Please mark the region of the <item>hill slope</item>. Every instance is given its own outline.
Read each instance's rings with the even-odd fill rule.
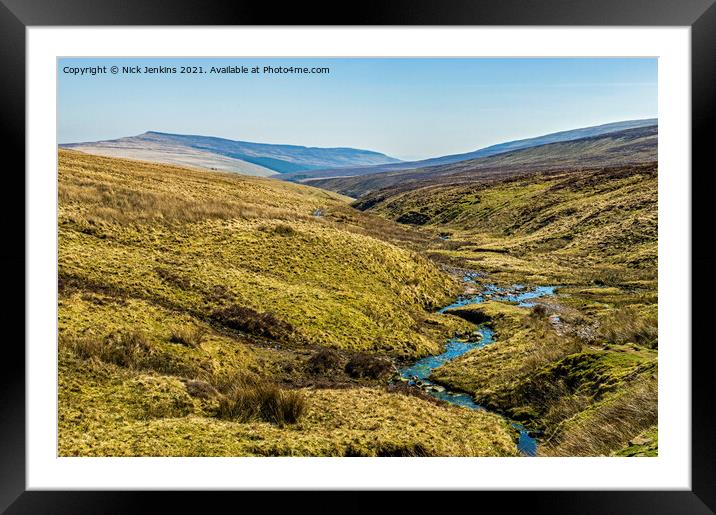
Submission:
[[[477,180],[512,176],[529,172],[573,168],[580,168],[637,164],[655,161],[657,156],[658,127],[648,126],[591,137],[562,142],[553,143],[445,165],[351,177],[305,181],[311,185],[339,192],[355,198],[385,188],[397,187],[403,189],[415,188],[418,181],[470,182]]]
[[[361,167],[342,168],[338,170],[331,169],[289,173],[281,177],[283,179],[301,182],[307,179],[354,176],[430,167],[466,161],[548,144],[598,136],[634,128],[657,126],[657,119],[643,119],[618,122],[548,134],[538,137],[512,141],[491,146],[471,152],[438,157],[417,161]]]
[[[556,285],[556,295],[539,301],[533,308],[501,302],[468,305],[449,312],[491,324],[497,341],[482,349],[473,350],[436,369],[430,379],[446,387],[471,394],[478,403],[522,422],[529,428],[544,434],[540,442],[540,455],[657,455],[658,303],[658,183],[657,163],[525,173],[507,178],[482,179],[480,174],[455,174],[434,180],[414,181],[366,195],[353,203],[358,208],[433,234],[431,258],[480,273],[466,278],[473,293],[488,285]]]
[[[417,254],[368,234],[372,218],[351,213],[343,197],[328,192],[274,180],[210,174],[178,168],[60,151],[60,280],[119,292],[216,319],[220,311],[237,305],[260,312],[268,312],[292,327],[290,340],[343,348],[370,349],[411,353],[438,345],[414,330],[417,320],[448,297],[455,286],[435,266]]]
[[[150,131],[140,135],[105,141],[65,144],[60,147],[97,155],[138,159],[169,164],[186,165],[259,176],[319,168],[367,165],[398,162],[399,160],[374,151],[348,148],[325,148],[267,144],[238,141],[215,137],[173,134]]]
[[[574,275],[589,272],[589,276],[613,266],[635,271],[640,270],[655,277],[657,252],[657,163],[641,165],[536,173],[506,179],[445,183],[413,183],[414,189],[393,188],[367,195],[353,203],[357,208],[400,222],[420,226],[449,235],[450,240],[443,245],[452,249],[447,254],[469,258],[479,269],[497,273],[502,266],[491,267],[490,262],[511,263],[509,269],[531,271],[524,279],[531,283],[575,281]]]
[[[391,391],[384,386],[387,357],[414,356],[437,351],[445,336],[466,327],[461,319],[431,313],[457,291],[456,283],[412,249],[424,239],[413,231],[351,209],[340,195],[291,183],[111,158],[59,150],[59,302],[59,453],[63,456],[240,456],[319,455],[323,456],[516,455],[509,424],[496,415],[470,411]],[[356,375],[348,372],[367,362],[367,372]]]
[[[59,147],[74,150],[90,154],[111,157],[123,158],[197,168],[210,169],[247,175],[267,177],[279,173],[274,170],[239,159],[169,142],[158,141],[148,133],[140,136],[90,143],[64,144]]]

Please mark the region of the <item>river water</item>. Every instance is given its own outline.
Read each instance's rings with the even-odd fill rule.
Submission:
[[[470,342],[457,338],[449,339],[446,343],[446,350],[441,354],[426,357],[400,370],[400,375],[411,384],[420,386],[429,394],[444,401],[471,409],[480,410],[487,410],[482,406],[476,403],[471,395],[461,392],[453,392],[431,382],[428,378],[434,369],[472,350],[482,348],[494,342],[494,332],[488,327],[484,325],[475,326],[475,332],[480,334],[482,338],[476,337],[476,341]],[[554,294],[555,286],[541,286],[530,288],[518,284],[508,288],[503,288],[489,284],[483,287],[481,292],[477,294],[461,296],[453,303],[439,310],[440,314],[450,309],[491,300],[506,302],[513,302],[520,306],[530,307],[534,304],[529,301],[542,297]],[[510,422],[520,433],[517,449],[524,456],[537,456],[537,442],[520,423]],[[473,282],[475,275],[465,275],[464,282]]]

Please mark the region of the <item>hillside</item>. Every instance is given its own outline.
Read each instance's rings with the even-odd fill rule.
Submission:
[[[61,144],[60,148],[75,150],[90,154],[111,157],[123,158],[203,169],[210,169],[252,176],[267,177],[279,173],[274,170],[239,159],[173,143],[157,141],[148,134],[138,136],[93,143]]]
[[[568,141],[598,136],[630,129],[657,125],[657,119],[644,119],[610,123],[601,125],[558,132],[537,137],[501,143],[471,152],[437,157],[423,160],[359,167],[346,167],[339,169],[318,170],[288,173],[284,175],[282,179],[302,182],[308,179],[355,176],[430,167],[449,164],[476,159],[552,143]]]
[[[366,195],[353,203],[359,209],[417,228],[433,237],[429,253],[433,259],[461,269],[480,271],[478,276],[467,276],[469,292],[481,291],[493,283],[521,289],[525,285],[557,285],[556,294],[530,307],[492,301],[447,311],[455,315],[487,323],[495,332],[497,341],[483,349],[471,351],[436,369],[429,379],[452,390],[468,392],[478,403],[522,422],[542,437],[541,455],[656,455],[657,449],[658,180],[657,163],[637,165],[561,170],[469,181],[468,173],[449,183],[449,176],[436,181],[417,181]]]
[[[539,173],[501,180],[429,184],[413,183],[415,189],[403,191],[403,187],[367,195],[354,203],[357,208],[396,221],[433,229],[451,238],[443,244],[451,249],[443,251],[446,255],[465,258],[482,270],[498,272],[502,266],[490,267],[491,262],[509,262],[511,271],[524,270],[526,281],[533,283],[573,280],[574,272],[594,275],[615,266],[630,271],[655,272],[657,245],[657,171],[655,163],[641,165]]]
[[[274,174],[329,167],[337,168],[347,166],[369,165],[398,162],[399,160],[374,151],[349,148],[324,148],[256,143],[231,140],[223,138],[193,135],[170,134],[151,131],[139,135],[104,141],[64,144],[59,147],[85,152],[89,154],[135,159],[170,164],[220,170],[256,176],[268,176]]]
[[[170,456],[255,455],[405,456],[418,455],[515,455],[513,432],[502,418],[488,413],[472,411],[385,387],[394,361],[438,352],[446,336],[466,329],[463,319],[433,312],[459,291],[459,285],[416,251],[426,245],[427,237],[416,231],[351,209],[341,195],[285,182],[104,157],[59,150],[58,278],[59,282],[59,455],[155,455]]]
[[[655,161],[657,157],[658,127],[648,126],[563,142],[551,143],[477,159],[473,159],[445,165],[352,177],[345,177],[329,179],[313,179],[305,182],[311,185],[338,192],[356,198],[374,192],[377,199],[381,196],[379,189],[397,187],[407,190],[416,187],[412,182],[423,181],[466,182],[512,176],[528,172],[564,169],[575,169],[599,166],[612,166],[638,164]]]

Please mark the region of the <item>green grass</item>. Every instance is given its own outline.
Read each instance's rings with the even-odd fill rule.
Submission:
[[[586,346],[582,340],[572,336],[558,335],[546,320],[538,318],[527,309],[493,301],[474,307],[471,311],[480,312],[496,330],[496,342],[481,349],[474,350],[435,370],[431,379],[446,386],[472,394],[478,403],[523,422],[527,427],[544,432],[546,441],[541,448],[540,454],[570,456],[604,455],[623,447],[630,438],[655,423],[657,414],[656,389],[657,353],[654,349],[634,344],[608,343],[601,347]]]
[[[528,309],[501,302],[490,301],[459,311],[472,311],[480,314],[495,331],[495,342],[483,348],[473,350],[436,369],[431,378],[437,382],[451,388],[470,393],[481,403],[506,411],[513,405],[513,398],[505,399],[499,397],[505,392],[510,391],[527,378],[533,376],[540,368],[580,349],[579,342],[566,338],[560,338],[553,330],[547,320],[534,317]],[[516,406],[523,406],[519,401]]]
[[[629,457],[634,456],[639,457],[658,456],[658,430],[656,426],[652,426],[631,440],[629,442],[624,448],[620,449],[612,454],[614,456],[618,456]]]

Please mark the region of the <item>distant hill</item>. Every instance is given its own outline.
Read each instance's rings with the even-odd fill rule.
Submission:
[[[350,168],[319,170],[289,173],[282,176],[282,179],[301,182],[307,179],[320,178],[343,177],[404,170],[455,163],[483,157],[487,157],[503,153],[547,144],[603,135],[630,129],[657,125],[657,118],[623,121],[553,133],[537,137],[501,143],[471,152],[438,157],[417,161],[403,162]]]
[[[401,162],[397,159],[374,151],[350,148],[325,148],[270,144],[247,142],[207,136],[172,134],[150,131],[139,135],[104,141],[64,144],[60,147],[97,155],[128,158],[162,163],[213,169],[255,176],[269,176],[279,173],[298,172],[330,167],[335,168],[362,166]]]
[[[630,165],[657,161],[658,126],[652,125],[573,140],[547,144],[449,164],[359,176],[325,179],[312,179],[304,182],[311,185],[338,192],[356,198],[374,192],[373,196],[383,194],[377,191],[388,187],[395,190],[406,190],[418,187],[430,182],[468,182],[505,177],[535,171]]]

